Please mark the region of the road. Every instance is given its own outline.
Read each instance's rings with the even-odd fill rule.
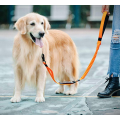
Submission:
[[[55,91],[58,87],[58,85],[51,80],[47,80],[46,82],[45,95],[45,102],[43,103],[37,103],[33,100],[35,100],[36,91],[35,88],[29,87],[31,86],[26,85],[25,88],[22,93],[22,101],[19,103],[12,103],[11,104],[10,99],[13,95],[14,87],[14,77],[13,68],[12,53],[13,41],[14,37],[17,32],[18,31],[6,30],[0,30],[0,115],[120,115],[120,97],[114,97],[105,99],[101,99],[97,98],[97,93],[103,90],[106,85],[105,83],[104,85],[105,79],[107,75],[107,71],[109,63],[109,50],[111,35],[112,30],[111,29],[107,29],[103,38],[102,44],[98,52],[97,58],[96,59],[90,71],[84,80],[83,80],[79,82],[78,93],[74,95],[67,96],[63,94],[55,94]],[[74,29],[70,30],[60,29],[63,31],[70,35],[70,36],[76,44],[79,55],[81,66],[81,70],[78,72],[80,73],[79,78],[81,77],[88,65],[95,51],[96,47],[97,40],[99,32],[99,29]]]

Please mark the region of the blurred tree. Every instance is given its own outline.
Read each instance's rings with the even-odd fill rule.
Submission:
[[[9,21],[8,16],[9,18],[8,14],[9,15],[8,11],[9,13],[9,5],[0,5],[0,16],[1,14],[0,20],[0,24],[7,24]]]
[[[34,5],[33,8],[33,12],[36,12],[45,16],[50,16],[50,6],[52,5]]]
[[[114,5],[110,5],[109,12],[110,10],[110,15],[114,15],[113,14]]]
[[[81,18],[79,18],[81,22],[80,24],[83,23],[85,24],[87,21],[87,17],[90,13],[90,5],[82,5],[78,7],[82,7],[80,8],[79,17]],[[73,15],[74,13],[74,5],[70,5],[70,10],[72,13]],[[73,23],[74,25],[74,20]]]
[[[82,17],[81,21],[82,23],[86,23],[87,22],[87,18],[90,14],[90,5],[81,5],[81,19]]]
[[[80,21],[80,24],[86,24],[87,22],[87,18],[90,14],[90,5],[82,5],[78,6],[80,7],[79,11],[80,10],[79,15],[80,19],[79,17]],[[110,5],[110,9],[109,10],[111,14],[109,15],[113,15],[113,11],[114,5]],[[74,13],[74,5],[70,5],[70,10],[73,15]],[[74,24],[75,24],[73,19],[73,23],[72,21],[73,25],[74,28]],[[83,27],[84,27],[84,26],[83,25]]]
[[[0,20],[0,24],[8,24],[9,22],[9,5],[0,5],[0,16],[1,14]],[[87,16],[89,16],[90,12],[90,5],[82,5],[78,7],[82,7],[80,9],[79,15],[81,24],[80,22],[81,25],[82,23],[85,24],[87,23]],[[50,11],[51,5],[34,5],[33,8],[33,12],[36,12],[45,16],[50,16]],[[70,10],[73,15],[74,12],[74,5],[70,5]],[[110,5],[110,10],[111,16],[113,13],[113,11],[114,5]],[[73,23],[74,25],[74,20]]]

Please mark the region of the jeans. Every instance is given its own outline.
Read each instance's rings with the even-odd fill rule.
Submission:
[[[109,78],[112,74],[114,78],[115,77],[119,77],[120,75],[120,5],[115,5],[114,8],[113,15],[112,30],[112,34],[110,46],[110,50],[109,63],[108,73],[106,74],[109,74]]]

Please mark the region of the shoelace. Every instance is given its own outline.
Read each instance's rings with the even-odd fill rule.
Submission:
[[[112,79],[107,77],[105,78],[106,80],[104,84]]]

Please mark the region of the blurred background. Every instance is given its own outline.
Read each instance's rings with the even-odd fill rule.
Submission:
[[[101,11],[101,9],[102,5],[0,5],[0,15],[1,13],[0,22],[0,29],[12,29],[14,22],[21,17],[27,14],[28,13],[32,12],[36,12],[43,15],[47,17],[51,25],[51,28],[61,28],[65,29],[78,28],[99,28],[100,23],[102,14]],[[110,15],[109,22],[107,26],[109,28],[111,28],[112,24],[113,15],[112,17],[113,11],[113,5],[111,5],[110,8]]]

